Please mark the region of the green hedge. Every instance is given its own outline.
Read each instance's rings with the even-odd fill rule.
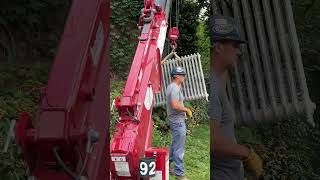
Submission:
[[[314,160],[319,158],[320,133],[317,129],[313,129],[304,121],[302,117],[295,118],[284,120],[260,127],[256,128],[240,127],[242,128],[237,129],[237,138],[239,143],[250,144],[261,157],[264,162],[264,171],[263,175],[264,179],[276,179],[297,180],[308,179],[306,180],[320,179],[320,171],[319,167]]]
[[[48,63],[35,62],[35,63],[28,65],[20,65],[1,68],[0,75],[0,145],[1,149],[0,154],[0,175],[3,179],[14,180],[19,180],[24,179],[27,171],[27,167],[23,160],[22,156],[19,152],[17,144],[16,145],[13,141],[7,153],[3,153],[2,150],[9,126],[12,119],[17,119],[20,113],[24,111],[28,112],[34,115],[37,110],[39,101],[40,89],[46,82],[49,67]]]

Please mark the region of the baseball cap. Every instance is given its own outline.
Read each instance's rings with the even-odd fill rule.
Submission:
[[[213,15],[212,17],[211,15],[209,22],[211,43],[222,40],[231,40],[236,41],[240,43],[247,43],[247,41],[241,38],[240,35],[239,31],[236,25],[235,21],[232,17],[228,16],[218,15]]]

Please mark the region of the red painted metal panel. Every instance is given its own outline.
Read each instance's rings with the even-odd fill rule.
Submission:
[[[157,173],[158,174],[160,175],[161,173],[162,178],[160,179],[164,180],[168,180],[169,178],[169,149],[167,148],[150,148],[146,150],[146,157],[151,157],[156,159],[156,169],[155,169]]]
[[[64,163],[75,175],[79,175],[79,172],[83,165],[84,158],[86,155],[87,135],[90,129],[99,133],[98,141],[92,145],[92,151],[88,156],[88,160],[82,173],[88,180],[109,179],[109,116],[108,112],[109,106],[108,58],[109,41],[108,43],[109,29],[109,0],[95,0],[91,1],[81,0],[73,1],[73,2],[52,68],[50,72],[48,83],[42,95],[38,114],[36,119],[34,129],[30,125],[30,120],[25,113],[21,115],[20,121],[17,124],[16,135],[26,158],[32,175],[36,176],[37,180],[48,180],[55,179],[68,180],[73,178],[62,170],[57,170],[59,165],[56,158],[53,154],[53,148],[59,148],[58,153]]]
[[[150,148],[152,140],[152,135],[153,121],[151,117],[152,113],[152,108],[154,101],[154,94],[160,90],[161,86],[161,71],[160,60],[161,54],[158,46],[159,36],[166,36],[165,32],[160,33],[161,27],[165,26],[166,31],[167,25],[164,9],[157,8],[154,1],[145,1],[144,15],[141,16],[140,23],[144,21],[146,17],[152,20],[145,22],[139,38],[139,42],[137,48],[132,64],[130,72],[123,92],[121,97],[117,103],[117,108],[120,117],[116,127],[116,131],[111,142],[110,147],[111,157],[115,159],[119,157],[125,159],[125,162],[119,162],[115,160],[109,163],[111,164],[112,177],[120,180],[128,178],[137,179],[139,174],[139,159],[145,156],[145,150]],[[118,175],[122,173],[116,172],[116,164],[120,164],[122,163],[127,164],[129,169],[126,175]],[[157,9],[161,11],[150,11],[148,7],[154,10]],[[126,168],[126,165],[121,166]]]

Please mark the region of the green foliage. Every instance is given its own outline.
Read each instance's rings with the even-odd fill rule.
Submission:
[[[27,167],[25,163],[19,153],[17,145],[12,145],[15,146],[11,148],[10,152],[6,153],[0,153],[0,171],[1,179],[10,180],[19,180],[26,179],[26,173]],[[3,143],[1,142],[0,144],[2,145]],[[19,154],[18,158],[17,155],[17,154]],[[0,124],[0,126],[2,125],[4,124]]]
[[[300,47],[303,49],[314,49],[318,51],[320,50],[320,33],[319,35],[320,29],[320,23],[319,25],[320,17],[320,1],[316,0],[293,0],[293,6],[292,4],[294,14],[295,22],[299,39],[300,41]]]
[[[15,48],[18,54],[18,58],[25,61],[26,58],[35,59],[31,56],[53,57],[58,40],[62,32],[64,23],[69,5],[68,1],[53,1],[47,0],[39,1],[25,0],[21,1],[13,0],[5,0],[0,3],[1,8],[0,11],[0,28],[6,28],[12,35],[15,42]]]
[[[209,119],[208,114],[208,101],[201,99],[202,100],[198,100],[192,101],[190,102],[190,106],[193,113],[193,117],[192,119],[195,123],[193,124],[200,124],[207,123]]]
[[[135,47],[138,42],[138,37],[139,33],[137,25],[140,14],[140,12],[143,7],[143,1],[139,0],[119,0],[115,1],[110,1],[110,18],[111,22],[110,26],[111,30],[110,32],[111,48],[110,54],[111,60],[111,67],[112,73],[116,74],[117,76],[122,78],[127,77],[135,51]]]
[[[319,132],[317,133],[313,130],[310,131],[310,127],[300,118],[295,118],[291,119],[285,120],[256,129],[252,129],[243,127],[237,130],[237,138],[239,143],[251,144],[255,151],[260,155],[264,162],[264,171],[263,175],[264,179],[286,179],[290,180],[311,179],[320,179],[319,169],[313,168],[313,159],[318,156],[319,144]]]
[[[34,112],[39,99],[39,95],[41,86],[46,82],[47,75],[49,67],[48,63],[43,63],[37,62],[30,65],[20,65],[8,67],[0,71],[0,119],[8,119],[17,118],[19,112],[23,111]]]
[[[201,9],[201,5],[196,1],[188,0],[186,0],[179,3],[179,16],[178,20],[179,36],[177,43],[178,44],[177,53],[182,56],[183,55],[193,54],[193,53],[197,52],[197,43],[196,45],[197,37],[197,28],[199,24],[199,14]],[[171,13],[172,11],[172,15],[171,18],[172,26],[176,26],[176,10],[173,6]]]
[[[191,119],[187,119],[186,122],[188,130],[186,131],[190,134],[193,128],[199,125],[200,124],[204,124],[208,122],[208,117],[207,112],[208,108],[208,102],[205,100],[196,100],[198,101],[186,102],[185,101],[185,106],[189,108],[190,108],[193,113],[193,117]],[[168,133],[169,131],[169,127],[168,120],[165,107],[158,107],[153,109],[153,112],[152,117],[154,121],[155,125],[154,126],[156,129],[162,133]]]
[[[208,33],[208,28],[206,24],[207,23],[205,20],[201,20],[197,28],[197,39],[196,43],[198,51],[201,56],[201,60],[204,76],[207,77],[209,76],[210,68],[210,39]]]
[[[18,118],[19,114],[24,111],[29,112],[33,115],[36,111],[37,105],[39,102],[40,89],[46,81],[48,69],[49,65],[43,63],[37,62],[30,65],[20,65],[7,67],[1,69],[0,74],[0,144],[1,150],[4,145],[4,139],[7,135],[7,132],[9,128],[10,120]],[[22,156],[18,150],[17,144],[13,143],[11,147],[9,148],[9,152],[7,153],[0,152],[0,174],[4,179],[17,180],[23,179],[26,174],[27,168],[23,160]]]
[[[169,131],[165,132],[163,132],[155,128],[153,129],[152,140],[152,146],[155,147],[165,147],[170,145],[171,141],[171,135]]]
[[[154,127],[159,131],[163,133],[168,133],[170,128],[169,129],[169,124],[168,122],[166,108],[164,107],[158,107],[153,109],[152,118],[154,122]]]
[[[110,107],[112,107],[113,100],[117,97],[120,97],[121,95],[122,89],[124,88],[125,82],[123,81],[111,81],[110,85]],[[110,135],[111,137],[115,130],[115,125],[118,120],[119,116],[117,111],[114,109],[110,109]]]
[[[128,75],[130,69],[136,46],[138,42],[139,31],[137,25],[141,10],[143,7],[143,1],[133,0],[135,1],[125,0],[118,1],[111,1],[110,7],[111,11],[111,30],[110,34],[111,44],[111,68],[114,75],[123,79]],[[207,1],[202,2],[202,1],[199,2],[195,1],[187,0],[179,3],[180,12],[179,17],[179,26],[180,36],[178,42],[178,48],[177,50],[179,55],[183,55],[192,54],[198,51],[197,43],[196,42],[198,37],[196,33],[199,22],[199,17],[200,9],[206,5]],[[175,7],[173,2],[171,21],[173,26],[176,26],[175,19]],[[130,11],[128,10],[130,7]]]

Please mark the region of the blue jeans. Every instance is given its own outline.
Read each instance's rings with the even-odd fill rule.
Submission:
[[[170,151],[169,160],[174,162],[174,174],[177,176],[184,176],[184,163],[183,159],[184,155],[186,132],[186,126],[185,122],[173,122],[169,121],[169,123],[172,135],[172,143],[170,146]]]

